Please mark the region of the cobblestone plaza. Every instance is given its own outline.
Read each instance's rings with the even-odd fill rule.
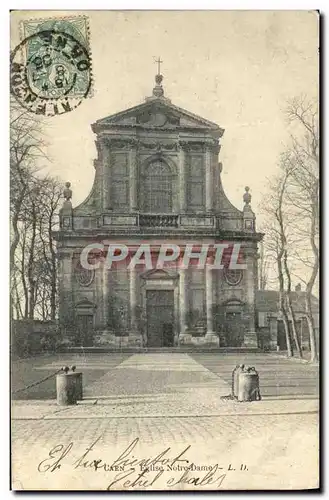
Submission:
[[[106,489],[116,476],[114,472],[74,469],[72,465],[96,440],[95,451],[90,452],[90,458],[111,462],[137,439],[134,457],[155,456],[170,447],[170,454],[181,452],[188,446],[187,459],[201,466],[217,463],[225,477],[219,489],[313,488],[317,486],[318,426],[318,400],[317,367],[308,363],[265,354],[144,353],[129,355],[122,354],[50,357],[37,358],[31,370],[31,363],[18,362],[13,373],[14,390],[20,387],[29,369],[35,380],[55,371],[60,361],[77,365],[84,375],[84,400],[72,407],[58,407],[54,398],[54,380],[47,382],[49,389],[35,388],[22,399],[15,399],[12,406],[13,480],[15,488],[65,489],[65,483],[72,488]],[[220,399],[231,392],[231,372],[236,363],[254,364],[259,371],[262,398],[260,402],[242,403]],[[66,447],[73,443],[70,453],[61,461],[61,467],[53,472],[38,472],[39,465],[57,445]],[[163,488],[169,476],[165,472],[150,489]],[[120,489],[122,482],[118,481],[110,489]],[[179,489],[192,487],[182,483],[174,488]],[[33,465],[36,475],[27,474]],[[248,470],[240,471],[241,464],[246,465]],[[139,488],[138,480],[132,489]],[[18,393],[17,398],[24,397]]]

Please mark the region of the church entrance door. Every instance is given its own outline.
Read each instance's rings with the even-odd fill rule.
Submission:
[[[85,347],[89,347],[93,345],[93,315],[86,314],[82,314],[77,316],[77,324],[78,336],[77,341],[78,345]]]
[[[147,290],[146,295],[147,331],[147,347],[170,347],[174,345],[174,292],[170,290]]]
[[[225,327],[226,331],[226,346],[235,347],[240,347],[243,345],[244,337],[244,328],[242,324],[241,313],[239,312],[226,312],[226,323]]]

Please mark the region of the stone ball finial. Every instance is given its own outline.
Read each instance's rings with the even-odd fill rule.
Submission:
[[[70,182],[66,182],[65,184],[65,188],[63,192],[64,197],[66,201],[70,201],[72,197],[72,190],[70,188],[71,184]]]
[[[164,95],[164,91],[162,85],[163,77],[164,76],[159,73],[155,75],[155,80],[156,84],[154,88],[153,89],[153,96],[158,97],[163,97]]]
[[[163,97],[164,93],[164,91],[162,87],[163,86],[157,85],[156,85],[153,90],[153,95],[156,97]]]
[[[243,200],[245,204],[245,206],[249,206],[251,201],[251,194],[249,192],[250,189],[247,185],[245,188],[245,192],[243,196]]]
[[[158,73],[155,77],[155,81],[157,85],[161,85],[161,84],[163,80],[163,75],[159,74]]]

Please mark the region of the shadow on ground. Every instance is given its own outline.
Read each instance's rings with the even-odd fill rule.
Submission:
[[[254,366],[259,373],[261,393],[263,397],[280,398],[313,397],[317,398],[319,394],[319,369],[317,365],[289,359],[279,356],[268,354],[249,354],[229,353],[219,356],[215,354],[201,353],[196,353],[191,355],[191,357],[210,371],[222,377],[227,383],[231,384],[232,378],[232,371],[237,364],[244,364],[248,366]]]

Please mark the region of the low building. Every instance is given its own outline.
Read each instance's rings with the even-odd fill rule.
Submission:
[[[272,290],[258,290],[256,293],[256,306],[258,317],[258,327],[259,347],[272,350],[286,350],[286,336],[282,317],[279,311],[279,292]],[[310,350],[309,330],[306,317],[305,306],[305,291],[302,291],[300,285],[297,285],[295,291],[291,292],[292,307],[294,312],[296,323],[296,327],[302,349]],[[312,299],[312,306],[317,345],[319,349],[319,300],[313,296]],[[290,323],[291,325],[291,315],[287,314]]]

